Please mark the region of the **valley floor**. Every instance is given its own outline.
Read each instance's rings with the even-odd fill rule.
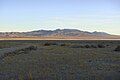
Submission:
[[[116,41],[110,40],[8,40],[1,40],[0,43],[0,80],[120,80],[120,51],[115,51],[118,46],[120,45],[120,41],[114,40]]]

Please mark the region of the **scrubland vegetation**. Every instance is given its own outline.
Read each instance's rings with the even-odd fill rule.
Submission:
[[[0,76],[0,80],[120,80],[120,41],[49,41],[45,40],[47,41],[0,41]],[[12,50],[4,53],[1,53],[4,49],[5,50],[9,48],[11,49],[16,48],[16,50]]]

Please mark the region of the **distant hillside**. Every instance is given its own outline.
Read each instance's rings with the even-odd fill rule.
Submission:
[[[75,36],[88,35],[110,35],[104,32],[91,32],[93,33],[90,32],[82,31],[75,29],[57,29],[55,30],[43,30],[33,31],[25,33],[26,36],[61,36],[59,35],[64,36]]]
[[[9,37],[7,38],[12,37],[53,37],[62,38],[60,37],[65,38],[74,38],[72,39],[78,38],[76,39],[83,38],[96,38],[103,39],[104,37],[104,39],[108,38],[113,39],[120,39],[120,36],[113,35],[103,32],[95,32],[97,31],[93,32],[83,31],[75,29],[57,29],[55,30],[39,30],[27,32],[5,32],[1,33],[3,32],[0,33],[0,37]]]

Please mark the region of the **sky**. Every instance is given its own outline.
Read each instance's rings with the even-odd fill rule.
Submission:
[[[62,29],[76,29],[93,32],[94,31],[98,31],[107,32],[111,34],[113,34],[120,35],[120,0],[0,0],[0,32],[14,32],[18,31],[20,32],[38,30],[43,29],[47,30]]]

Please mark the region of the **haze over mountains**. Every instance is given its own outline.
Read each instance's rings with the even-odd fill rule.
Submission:
[[[88,39],[86,38],[91,39],[89,38],[93,39],[91,38],[96,39],[120,39],[120,36],[113,35],[103,32],[95,32],[97,31],[93,32],[83,31],[76,29],[58,29],[54,30],[39,30],[27,32],[2,32],[0,33],[0,37],[10,37],[8,38],[15,37],[50,37],[55,38],[53,37],[58,38],[64,38],[62,39],[67,38],[76,39],[83,38],[84,40],[84,38]]]

